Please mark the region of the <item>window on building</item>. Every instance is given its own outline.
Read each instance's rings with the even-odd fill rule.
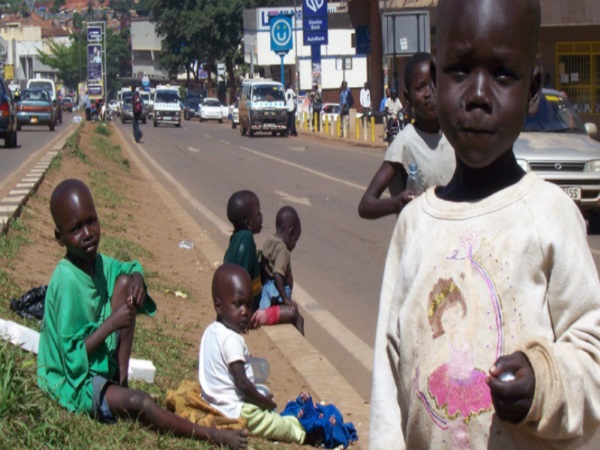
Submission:
[[[582,115],[600,114],[600,42],[564,42],[556,44],[557,69],[556,78],[556,85],[557,89],[565,92],[576,110]]]

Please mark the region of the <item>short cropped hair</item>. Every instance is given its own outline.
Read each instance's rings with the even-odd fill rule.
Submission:
[[[250,203],[253,198],[258,199],[257,195],[253,192],[249,190],[240,190],[231,195],[227,204],[227,215],[228,219],[234,226],[236,230],[245,227],[245,220],[251,215]]]
[[[297,212],[293,207],[289,206],[285,206],[280,208],[276,216],[276,229],[279,230],[287,224],[292,224],[290,225],[297,226],[300,221],[299,216]]]
[[[435,84],[435,64],[431,54],[426,52],[417,52],[409,58],[405,67],[404,74],[404,79],[406,90],[410,93],[412,78],[412,76],[416,67],[423,62],[431,61],[431,73]]]

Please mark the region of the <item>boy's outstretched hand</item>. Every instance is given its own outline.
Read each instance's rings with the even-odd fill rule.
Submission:
[[[534,397],[536,380],[533,369],[524,353],[520,352],[516,352],[509,355],[501,356],[495,363],[490,370],[490,375],[487,379],[496,413],[501,420],[507,421],[513,423],[517,423],[524,419],[530,410]]]

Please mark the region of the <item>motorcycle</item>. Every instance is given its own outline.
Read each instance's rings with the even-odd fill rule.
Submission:
[[[401,111],[396,114],[392,114],[387,116],[387,124],[385,140],[389,145],[393,141],[395,137],[404,127],[404,115],[402,111]]]

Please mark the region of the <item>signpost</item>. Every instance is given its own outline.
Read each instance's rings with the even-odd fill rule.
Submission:
[[[327,0],[303,0],[302,6],[303,26],[303,37],[304,45],[311,45],[311,66],[312,71],[313,85],[321,85],[321,50],[320,45],[328,45],[328,27],[327,4]]]
[[[88,93],[90,97],[102,98],[106,101],[105,95],[106,95],[106,22],[89,22],[87,29],[87,38],[88,42],[87,51],[87,77]]]
[[[293,38],[292,17],[288,15],[279,15],[271,16],[269,21],[270,27],[270,38],[271,50],[278,54],[281,60],[281,66],[280,70],[281,74],[281,81],[285,87],[284,72],[284,56],[293,48]]]

